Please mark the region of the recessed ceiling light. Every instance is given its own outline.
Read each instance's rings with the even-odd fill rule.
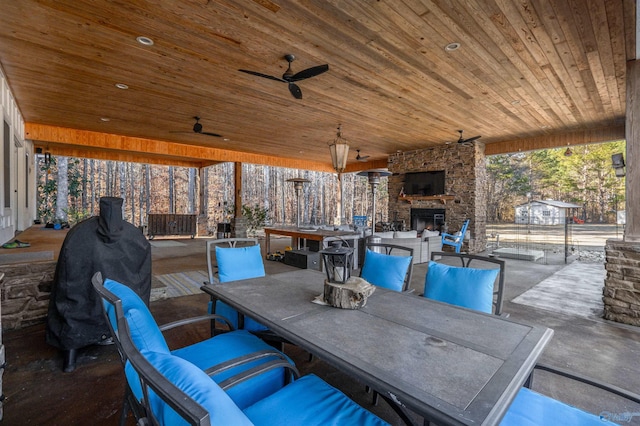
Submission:
[[[110,120],[110,118],[106,117],[101,117],[100,120],[104,122],[109,122]]]
[[[115,85],[117,88],[125,90],[129,88],[129,86],[125,84],[121,83],[116,83]]]
[[[154,41],[150,38],[145,36],[138,36],[136,39],[139,43],[146,46],[150,46],[154,45]]]
[[[451,52],[456,50],[460,48],[461,46],[461,44],[457,42],[453,42],[445,46],[444,50],[448,52]]]

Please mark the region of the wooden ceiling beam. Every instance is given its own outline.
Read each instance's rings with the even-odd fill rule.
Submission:
[[[83,153],[82,157],[106,159],[147,163],[180,165],[191,164],[211,165],[221,162],[240,162],[273,166],[327,172],[333,172],[332,164],[322,162],[264,155],[155,140],[53,126],[34,123],[25,123],[25,130],[26,138],[32,140],[36,147],[42,147],[57,155],[70,155],[74,152]],[[127,160],[123,158],[132,158]]]
[[[508,140],[492,143],[485,144],[485,155],[494,155],[545,149],[556,148],[593,143],[601,143],[625,139],[625,125],[619,125],[621,126],[609,127],[593,130],[586,130],[567,133],[547,135],[544,136],[513,140]]]

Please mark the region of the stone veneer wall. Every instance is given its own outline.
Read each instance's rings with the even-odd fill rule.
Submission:
[[[605,247],[606,260],[605,267],[607,273],[603,292],[604,312],[604,318],[610,320],[631,325],[640,326],[640,242],[631,243],[620,240],[607,240]]]
[[[471,253],[477,253],[486,250],[486,207],[487,203],[486,186],[486,169],[483,143],[477,142],[471,145],[454,144],[402,153],[393,154],[389,158],[389,171],[393,173],[389,178],[389,218],[410,224],[410,208],[445,208],[445,221],[449,232],[455,232],[460,229],[465,219],[470,219],[470,239],[465,242],[462,250]],[[455,200],[447,200],[445,204],[438,200],[415,200],[410,203],[405,199],[398,196],[403,188],[404,173],[411,172],[434,171],[445,170],[445,195],[453,195]]]
[[[18,329],[30,325],[43,322],[46,318],[56,265],[56,260],[43,262],[25,263],[1,266],[0,270],[6,274],[1,287],[2,319],[2,330]]]

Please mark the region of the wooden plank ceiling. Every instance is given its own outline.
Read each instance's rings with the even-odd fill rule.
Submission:
[[[625,63],[635,55],[635,2],[631,0],[538,0],[534,1],[486,0],[221,0],[156,1],[126,0],[1,0],[0,5],[0,63],[25,120],[28,139],[54,152],[108,158],[115,149],[114,158],[181,164],[206,165],[221,161],[244,161],[331,171],[328,145],[334,138],[339,124],[351,147],[349,171],[385,164],[389,154],[456,142],[460,128],[466,137],[481,135],[489,153],[617,139],[624,136],[625,104]],[[329,71],[297,83],[304,97],[295,100],[284,83],[237,71],[244,68],[280,78],[288,66],[284,54],[294,54],[293,72],[328,63]],[[201,116],[202,131],[223,135],[219,137],[193,133],[194,116]],[[151,38],[155,44],[146,47],[135,40],[139,35]],[[356,162],[356,149],[369,156],[369,162]],[[448,52],[444,46],[458,42],[461,48]],[[117,89],[118,82],[128,85],[128,90]]]

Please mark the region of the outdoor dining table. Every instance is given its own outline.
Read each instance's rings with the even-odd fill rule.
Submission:
[[[420,296],[377,288],[364,307],[357,310],[340,309],[311,302],[315,297],[322,293],[325,276],[317,271],[301,270],[246,280],[202,286],[204,292],[223,301],[268,327],[274,332],[378,391],[402,415],[408,409],[440,425],[487,425],[498,424],[519,390],[523,385],[554,332],[546,327],[523,324],[496,316],[477,312],[430,300]]]

